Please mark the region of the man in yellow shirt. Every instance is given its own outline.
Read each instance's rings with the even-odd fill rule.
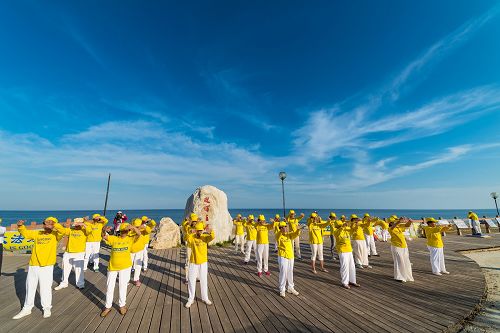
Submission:
[[[99,256],[100,248],[102,237],[102,233],[103,227],[107,224],[108,220],[104,217],[99,214],[93,214],[91,222],[87,223],[91,230],[91,232],[87,235],[87,239],[85,252],[84,265],[84,270],[86,272],[89,261],[93,261],[93,268],[94,272],[99,272]]]
[[[281,218],[279,214],[276,214],[274,218],[275,219],[270,219],[274,222],[273,223],[274,230],[278,230],[279,229],[279,225],[281,221]],[[274,247],[274,252],[277,252],[278,250],[278,245],[275,238]],[[285,216],[283,219],[285,220]]]
[[[252,248],[254,249],[254,253],[255,257],[257,257],[256,248],[256,241],[257,235],[256,224],[254,220],[254,216],[253,215],[249,215],[245,224],[246,232],[246,251],[245,255],[244,264],[248,264],[249,260],[250,262]]]
[[[140,279],[140,274],[143,263],[144,257],[144,245],[147,241],[148,236],[151,232],[151,228],[143,223],[142,219],[134,219],[133,226],[137,228],[140,232],[140,234],[136,234],[133,230],[129,236],[137,238],[132,245],[130,251],[132,263],[132,269],[134,270],[133,281],[134,285],[138,287],[141,285]]]
[[[450,225],[442,226],[436,226],[437,220],[431,217],[426,219],[427,223],[427,226],[423,228],[427,239],[427,248],[429,249],[431,266],[433,274],[439,276],[443,274],[449,274],[445,267],[444,254],[443,250],[444,246],[441,233],[449,230]]]
[[[341,225],[342,223],[338,220],[337,219],[336,215],[334,212],[330,212],[329,216],[328,221],[330,224],[330,251],[332,256],[332,260],[336,261],[337,257],[335,247],[335,241],[334,232],[333,232],[336,227]]]
[[[114,292],[117,276],[119,281],[119,312],[122,316],[127,312],[126,303],[127,287],[130,277],[132,264],[131,255],[132,245],[138,240],[141,233],[138,228],[127,223],[121,223],[119,227],[119,235],[115,236],[107,234],[113,230],[110,226],[103,231],[102,236],[107,244],[111,247],[111,252],[108,266],[107,279],[107,286],[105,306],[101,313],[101,317],[107,316],[111,310],[114,296]]]
[[[197,214],[193,213],[191,213],[188,220],[188,218],[187,217],[183,223],[183,236],[186,247],[185,258],[185,279],[184,283],[188,285],[189,275],[189,267],[191,255],[191,249],[187,243],[187,239],[198,222],[199,219]]]
[[[256,258],[257,262],[257,274],[260,278],[262,275],[262,266],[264,266],[264,272],[267,276],[271,275],[268,269],[269,249],[269,237],[268,235],[270,230],[273,230],[274,226],[273,224],[266,224],[265,215],[259,215],[256,226],[257,234],[256,240],[257,246]]]
[[[286,221],[288,224],[289,230],[292,232],[300,228],[299,224],[302,219],[303,219],[305,215],[306,214],[302,213],[297,218],[294,210],[290,210],[287,218]],[[297,259],[303,259],[301,258],[300,245],[300,237],[296,237],[293,241],[292,243],[294,251],[297,256]]]
[[[188,245],[191,249],[191,255],[189,269],[189,283],[188,285],[189,297],[185,307],[188,308],[193,304],[195,299],[196,283],[198,277],[200,281],[200,288],[202,301],[208,305],[212,304],[208,297],[208,245],[215,237],[214,231],[208,225],[206,229],[202,222],[198,222],[187,238]]]
[[[320,260],[321,271],[326,272],[328,271],[324,268],[323,247],[323,237],[322,233],[324,228],[331,223],[327,221],[322,222],[320,216],[316,213],[314,211],[308,219],[307,224],[309,232],[309,241],[312,254],[311,257],[311,269],[314,274],[317,274],[316,267],[316,257]]]
[[[351,236],[353,251],[354,259],[356,264],[358,268],[373,268],[369,265],[368,254],[363,227],[363,222],[359,219],[357,215],[353,214],[351,217],[352,226],[351,224]]]
[[[83,218],[75,218],[72,228],[65,228],[59,224],[55,224],[54,229],[60,234],[69,238],[66,246],[66,250],[63,256],[63,277],[61,282],[54,290],[60,290],[67,287],[70,273],[72,269],[75,271],[75,276],[76,286],[80,289],[84,289],[84,275],[83,271],[84,267],[84,260],[87,236],[91,231],[90,227],[84,223]]]
[[[243,219],[241,214],[238,214],[236,218],[236,219],[233,220],[233,225],[235,225],[235,252],[239,251],[238,250],[238,247],[240,247],[240,251],[244,254],[245,253],[244,248],[245,243],[244,238],[245,237],[244,233],[245,223],[245,219]]]
[[[472,211],[469,211],[468,214],[468,218],[471,220],[472,230],[473,235],[481,236],[482,234],[481,228],[480,225],[480,221],[478,215]]]
[[[335,238],[336,249],[339,257],[341,281],[343,287],[350,290],[350,285],[357,287],[361,286],[356,281],[356,271],[351,242],[351,227],[355,222],[359,221],[359,218],[353,214],[349,222],[345,220],[345,216],[342,216],[341,223],[334,224],[333,234]]]
[[[17,223],[19,233],[25,238],[34,240],[34,244],[30,258],[26,280],[26,289],[24,305],[22,309],[13,319],[19,319],[31,314],[32,309],[34,305],[35,296],[38,284],[40,285],[40,298],[43,311],[43,318],[47,318],[51,316],[52,300],[53,267],[56,262],[58,240],[57,239],[58,232],[53,228],[59,221],[54,217],[47,217],[43,223],[43,230],[28,230],[24,225],[25,221],[19,220]]]
[[[292,240],[300,236],[301,229],[299,228],[291,232],[288,231],[287,223],[283,221],[278,225],[278,229],[275,236],[278,247],[279,282],[279,290],[281,298],[286,296],[285,291],[296,296],[300,294],[295,290],[293,277],[294,259],[294,254]]]
[[[392,216],[389,219],[389,231],[391,238],[391,249],[394,265],[394,279],[401,282],[414,281],[412,273],[412,266],[409,257],[409,253],[404,233],[406,229],[410,227],[413,221],[403,217],[399,218]]]
[[[371,255],[375,256],[379,256],[377,252],[375,243],[374,234],[374,223],[377,219],[371,219],[370,215],[367,212],[364,216],[362,225],[366,244],[368,257],[371,257]]]
[[[142,216],[141,221],[142,219],[142,225],[149,227],[151,231],[145,235],[144,241],[143,262],[143,271],[145,272],[147,271],[148,263],[148,251],[150,240],[151,233],[154,228],[156,225],[156,221],[147,217],[148,216]]]
[[[389,230],[388,232],[389,226],[389,224],[385,221],[382,219],[377,219],[377,220],[374,225],[376,226],[380,226],[382,230],[381,232],[382,240],[383,242],[387,242],[389,235]]]

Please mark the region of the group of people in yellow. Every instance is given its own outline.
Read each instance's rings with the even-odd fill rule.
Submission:
[[[47,217],[43,223],[43,230],[28,230],[24,225],[25,221],[21,220],[17,223],[19,232],[23,237],[34,241],[26,279],[26,292],[25,300],[22,310],[12,318],[19,319],[31,314],[34,303],[36,291],[39,285],[41,303],[43,310],[43,318],[51,317],[53,269],[56,262],[58,243],[63,237],[67,237],[67,243],[62,262],[63,273],[61,282],[54,290],[60,290],[67,287],[72,268],[75,272],[76,286],[81,289],[85,287],[84,273],[90,260],[96,273],[100,270],[98,264],[101,239],[112,248],[107,273],[107,289],[105,306],[101,313],[102,318],[111,311],[117,276],[119,280],[119,311],[122,315],[127,312],[126,303],[127,285],[130,279],[132,266],[134,270],[133,282],[136,286],[140,286],[139,278],[149,242],[149,235],[156,222],[144,216],[140,219],[135,219],[132,225],[125,223],[121,224],[117,236],[110,235],[111,227],[105,227],[108,221],[105,217],[98,214],[94,214],[91,221],[86,221],[82,218],[76,218],[70,227],[63,227],[55,217]]]

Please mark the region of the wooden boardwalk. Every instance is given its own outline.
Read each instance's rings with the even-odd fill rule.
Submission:
[[[68,288],[53,293],[52,317],[43,320],[38,295],[32,315],[17,321],[11,319],[20,309],[24,301],[25,283],[28,255],[4,255],[4,274],[0,279],[0,332],[194,332],[431,332],[454,331],[460,328],[460,323],[475,310],[485,292],[485,279],[476,263],[455,251],[500,246],[500,234],[493,234],[491,238],[481,239],[450,235],[445,238],[446,265],[451,275],[438,277],[431,274],[428,254],[424,238],[409,242],[410,252],[415,282],[402,284],[392,280],[393,267],[389,244],[376,242],[380,257],[372,257],[370,262],[374,269],[357,270],[358,282],[362,287],[349,290],[341,289],[338,263],[331,260],[328,237],[325,243],[326,266],[329,272],[315,275],[310,272],[308,260],[296,261],[294,273],[296,289],[300,292],[299,296],[288,295],[285,299],[279,297],[277,291],[278,270],[276,254],[271,253],[270,264],[271,276],[258,278],[254,264],[242,265],[242,256],[231,249],[214,247],[209,250],[209,295],[215,305],[207,306],[198,300],[189,310],[183,307],[188,295],[187,286],[182,283],[184,249],[150,251],[150,268],[141,277],[143,284],[139,288],[129,284],[127,302],[130,311],[123,317],[115,310],[102,320],[99,315],[105,299],[106,269],[109,252],[105,248],[101,252],[101,272],[86,271],[86,289],[81,291],[75,288],[73,274]],[[302,246],[305,259],[311,254],[305,241]],[[55,267],[55,282],[60,280],[61,270]]]

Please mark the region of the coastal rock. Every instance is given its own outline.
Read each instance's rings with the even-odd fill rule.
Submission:
[[[167,249],[175,247],[180,244],[180,229],[178,225],[169,217],[164,217],[157,226],[157,230],[155,234],[151,238],[150,246],[154,249]]]
[[[187,200],[185,208],[184,217],[189,217],[190,213],[195,213],[202,218],[205,223],[210,225],[215,232],[215,238],[211,244],[230,240],[233,227],[232,218],[228,210],[228,203],[227,196],[224,192],[213,186],[206,185],[196,189],[194,193]]]

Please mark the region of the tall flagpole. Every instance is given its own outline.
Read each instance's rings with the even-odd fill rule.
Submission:
[[[108,201],[109,190],[110,184],[111,173],[109,173],[108,176],[107,188],[106,193],[105,202],[104,207],[103,216],[106,216],[107,205]]]

